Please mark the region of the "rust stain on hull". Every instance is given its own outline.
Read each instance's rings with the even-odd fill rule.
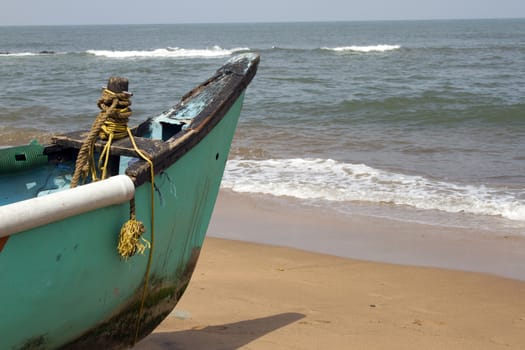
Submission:
[[[9,238],[9,236],[5,236],[7,237],[0,237],[0,252],[2,251]]]

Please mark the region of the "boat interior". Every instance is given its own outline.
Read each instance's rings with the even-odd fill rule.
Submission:
[[[41,145],[35,141],[25,145],[0,149],[0,205],[41,196],[69,188],[75,168],[76,157],[87,133],[86,131],[79,131],[54,136],[51,143],[47,145]],[[167,147],[165,142],[173,138],[187,127],[192,121],[187,108],[180,108],[174,107],[158,116],[149,119],[132,129],[137,147],[150,155],[157,153],[162,149]],[[137,155],[128,137],[113,142],[110,153],[109,176],[126,173],[126,169],[134,163],[142,161]],[[102,149],[104,142],[100,142],[96,149]],[[194,110],[193,117],[197,116],[199,111]]]

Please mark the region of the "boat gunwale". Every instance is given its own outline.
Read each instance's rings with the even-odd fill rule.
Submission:
[[[260,61],[260,55],[251,53],[237,56],[230,60],[211,77],[197,86],[182,97],[180,102],[173,107],[174,114],[188,104],[211,84],[224,80],[223,86],[210,104],[209,104],[193,118],[189,127],[180,131],[164,142],[165,147],[158,147],[155,153],[149,154],[154,164],[154,169],[156,174],[165,170],[200,142],[225,116],[231,107],[245,90],[255,75]],[[150,179],[149,163],[141,159],[126,169],[126,175],[131,177],[137,187]],[[133,130],[134,134],[141,134],[147,130],[153,118],[149,119],[140,124]]]

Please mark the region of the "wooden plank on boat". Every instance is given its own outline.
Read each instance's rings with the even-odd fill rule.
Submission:
[[[57,135],[52,138],[53,143],[64,148],[71,148],[80,149],[88,133],[89,132],[72,132],[67,134]],[[166,143],[160,140],[156,140],[135,136],[134,138],[138,148],[143,152],[149,155],[159,154],[169,146]],[[129,138],[125,138],[119,140],[113,141],[111,147],[110,154],[114,156],[126,156],[137,157],[136,152]],[[95,150],[100,152],[107,142],[99,140],[95,144]]]

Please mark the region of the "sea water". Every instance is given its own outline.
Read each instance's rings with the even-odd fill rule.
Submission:
[[[260,70],[249,89],[222,184],[223,188],[253,196],[264,195],[314,207],[332,208],[347,215],[359,214],[444,225],[496,230],[525,235],[525,19],[501,20],[395,21],[311,23],[198,24],[95,26],[0,27],[0,145],[26,142],[29,138],[88,127],[97,113],[96,101],[109,76],[118,75],[129,78],[133,98],[134,122],[159,113],[176,103],[185,92],[208,77],[231,56],[243,52],[261,53]]]

